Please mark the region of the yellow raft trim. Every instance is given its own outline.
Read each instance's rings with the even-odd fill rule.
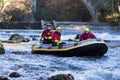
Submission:
[[[27,46],[25,45],[29,46],[28,45],[30,46],[34,44],[21,43],[3,43],[3,46]]]
[[[87,42],[83,43],[80,45],[67,48],[60,48],[62,49],[57,48],[53,49],[55,48],[50,49],[46,48],[36,48],[34,45],[32,48],[33,51],[65,51],[73,49],[87,45],[98,43],[102,43],[106,44],[104,41],[100,42],[97,41],[93,42]]]

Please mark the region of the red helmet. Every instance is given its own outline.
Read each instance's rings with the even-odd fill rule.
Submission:
[[[45,25],[47,26],[51,26],[53,25],[49,23],[47,24]]]

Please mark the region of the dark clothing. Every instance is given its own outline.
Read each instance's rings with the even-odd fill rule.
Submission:
[[[51,40],[47,39],[43,39],[43,44],[51,44],[53,42]]]
[[[52,42],[52,46],[57,46],[57,43],[56,42]]]
[[[90,39],[92,39],[96,38],[95,35],[89,32],[90,33],[83,33],[79,38],[80,41]]]

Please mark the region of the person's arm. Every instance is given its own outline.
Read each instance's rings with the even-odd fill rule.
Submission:
[[[74,41],[76,42],[80,42],[79,41],[80,34],[77,34]]]
[[[48,35],[47,39],[50,39],[51,41],[53,33],[51,30],[49,37]]]
[[[79,41],[80,41],[84,40],[83,39],[84,34],[82,34],[81,36],[80,34]]]
[[[45,31],[43,31],[41,36],[43,37],[41,38],[45,38],[46,35],[44,34],[46,34]]]
[[[90,33],[91,38],[96,38],[96,36],[92,33]]]
[[[41,42],[44,37],[45,39],[45,31],[43,31],[41,37],[40,35],[40,40]]]

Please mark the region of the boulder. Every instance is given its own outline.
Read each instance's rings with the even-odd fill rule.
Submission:
[[[0,80],[8,80],[8,78],[3,76],[0,76]]]
[[[11,35],[11,37],[9,38],[9,42],[14,42],[12,43],[17,42],[29,42],[29,39],[28,38],[24,38],[22,35],[16,34],[15,34]]]
[[[6,53],[5,52],[5,51],[4,47],[2,43],[0,43],[0,54]]]
[[[53,76],[48,79],[49,80],[74,80],[74,77],[70,74],[59,74],[54,76]]]
[[[16,78],[20,77],[21,75],[20,74],[16,72],[12,72],[9,76],[9,77]]]

